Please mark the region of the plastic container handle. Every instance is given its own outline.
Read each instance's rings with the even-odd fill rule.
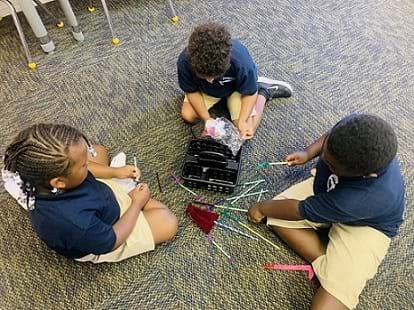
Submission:
[[[198,155],[204,159],[208,159],[215,160],[225,163],[227,163],[227,159],[225,155],[221,153],[212,151],[201,151]]]

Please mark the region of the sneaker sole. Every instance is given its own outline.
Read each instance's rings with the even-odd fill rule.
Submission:
[[[257,83],[258,82],[269,84],[278,84],[284,86],[289,89],[292,94],[293,94],[293,87],[288,83],[283,81],[275,80],[264,77],[258,77]]]

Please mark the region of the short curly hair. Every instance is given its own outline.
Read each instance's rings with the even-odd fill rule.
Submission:
[[[329,134],[327,142],[327,149],[331,156],[348,172],[357,175],[367,175],[375,172],[384,167],[396,156],[398,145],[396,134],[390,125],[378,116],[370,114],[356,114],[345,118],[334,127]]]
[[[188,53],[189,62],[194,72],[201,77],[216,77],[225,73],[230,66],[232,42],[231,41],[231,35],[227,27],[218,23],[210,22],[196,27],[189,38]]]

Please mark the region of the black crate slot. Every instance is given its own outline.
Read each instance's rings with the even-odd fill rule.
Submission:
[[[241,155],[241,149],[235,157],[228,147],[210,139],[193,139],[190,143],[184,161],[181,172],[181,177],[184,181],[184,185],[194,188],[204,188],[209,190],[227,193],[232,193],[238,181],[241,165],[240,161]]]

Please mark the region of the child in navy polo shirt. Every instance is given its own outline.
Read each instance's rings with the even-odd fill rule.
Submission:
[[[7,148],[4,160],[5,169],[2,176],[13,175],[5,181],[5,187],[29,212],[33,227],[37,234],[50,248],[63,255],[83,262],[87,261],[95,263],[108,262],[117,262],[153,249],[155,245],[173,238],[177,230],[177,219],[166,206],[150,197],[150,192],[147,184],[141,183],[128,193],[112,178],[131,180],[140,176],[140,170],[134,166],[126,165],[117,168],[108,166],[108,151],[102,146],[90,146],[83,135],[76,129],[67,125],[45,124],[38,124],[21,131]],[[13,184],[17,189],[13,190]]]
[[[232,40],[228,29],[224,26],[217,23],[208,23],[196,27],[190,37],[188,47],[180,54],[177,63],[179,87],[185,92],[185,97],[180,114],[186,122],[193,123],[200,119],[204,122],[212,118],[208,110],[223,98],[227,98],[227,105],[233,122],[239,129],[246,140],[252,138],[261,121],[265,102],[270,99],[281,97],[290,97],[292,93],[292,88],[288,83],[257,76],[257,69],[246,47],[237,40]]]
[[[392,237],[396,235],[403,218],[404,204],[404,183],[396,157],[397,139],[392,127],[378,116],[367,114],[353,114],[340,121],[332,129],[303,151],[290,154],[286,158],[290,166],[301,165],[318,156],[320,157],[316,167],[316,175],[290,188],[278,195],[274,199],[258,203],[249,209],[249,218],[253,223],[258,223],[267,217],[267,224],[293,249],[306,260],[311,263],[322,286],[313,299],[312,309],[340,309],[355,308],[358,302],[358,297],[368,280],[374,276],[387,251]],[[322,242],[316,232],[320,227],[329,229],[329,240],[327,245]]]

